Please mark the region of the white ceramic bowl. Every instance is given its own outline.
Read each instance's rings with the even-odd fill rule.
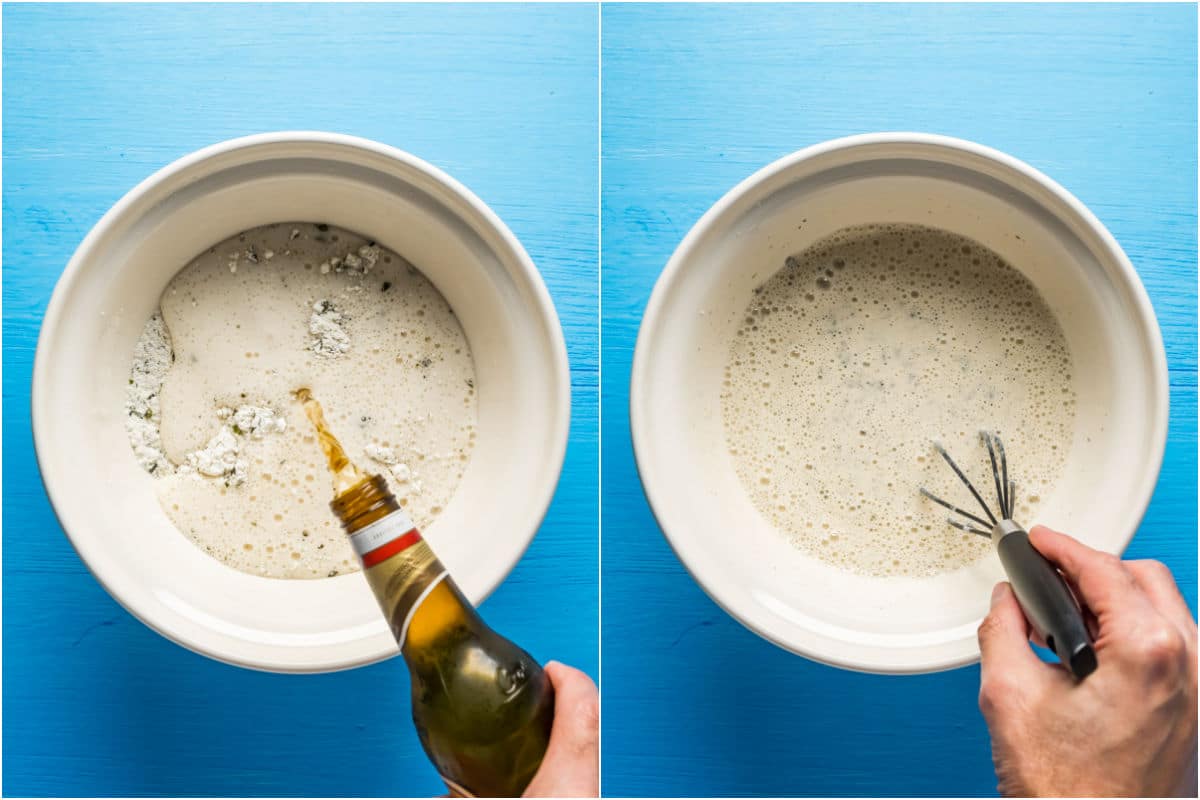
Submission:
[[[839,229],[865,223],[921,223],[972,238],[1001,255],[1033,281],[1060,321],[1073,357],[1078,404],[1075,434],[1062,483],[1042,504],[1038,521],[1073,532],[1092,545],[1118,554],[1127,545],[1146,509],[1161,465],[1167,428],[1168,384],[1161,334],[1143,286],[1115,239],[1079,201],[1044,175],[1009,156],[969,142],[924,134],[886,133],[845,138],[807,148],[769,165],[734,188],[703,216],[675,251],[654,289],[640,331],[632,370],[631,425],[638,467],[649,502],[666,537],[691,574],[716,602],[751,630],[794,652],[837,666],[868,671],[896,673],[935,671],[977,660],[976,627],[986,612],[991,586],[1004,575],[994,552],[971,567],[934,578],[870,578],[842,571],[794,550],[760,515],[738,482],[724,440],[719,390],[728,344],[756,285],[778,270],[786,256]]]
[[[443,172],[399,150],[362,139],[326,133],[282,132],[231,140],[189,155],[154,174],[118,202],[85,237],[56,287],[43,323],[33,375],[32,416],[38,460],[50,500],[74,547],[103,586],[128,610],[157,631],[190,649],[232,664],[277,671],[321,671],[367,664],[398,651],[361,574],[309,581],[273,580],[240,573],[207,556],[175,529],[158,505],[149,476],[136,464],[123,427],[123,404],[134,344],[170,278],[196,254],[239,231],[274,222],[318,220],[358,232],[403,255],[419,267],[454,307],[472,350],[478,379],[478,444],[452,501],[425,535],[468,597],[478,604],[498,585],[520,558],[539,526],[555,489],[565,453],[569,418],[569,376],[564,342],[554,307],[535,267],[512,233],[477,197]]]

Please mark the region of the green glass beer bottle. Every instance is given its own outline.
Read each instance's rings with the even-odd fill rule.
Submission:
[[[539,767],[548,743],[553,714],[553,689],[539,664],[525,651],[488,627],[454,582],[389,490],[382,476],[363,473],[349,459],[326,425],[319,405],[306,389],[296,392],[315,427],[335,481],[331,507],[345,529],[361,561],[365,575],[388,622],[411,674],[413,720],[425,751],[452,792],[467,797],[519,797]]]

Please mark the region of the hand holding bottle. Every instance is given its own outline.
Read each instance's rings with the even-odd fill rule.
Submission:
[[[1167,567],[1156,561],[1123,561],[1039,525],[1029,531],[1031,543],[1064,573],[1081,603],[1093,617],[1098,668],[1079,684],[1060,665],[1043,663],[1029,647],[1030,628],[1007,582],[996,585],[991,610],[978,630],[983,663],[979,701],[992,738],[993,758],[1002,794],[1014,796],[1197,796],[1197,626]]]
[[[525,791],[523,797],[598,797],[599,700],[596,686],[585,673],[557,662],[549,662],[543,667],[555,690],[555,714],[548,747],[539,769]]]

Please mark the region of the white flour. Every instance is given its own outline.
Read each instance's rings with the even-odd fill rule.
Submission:
[[[223,427],[204,447],[187,455],[185,465],[181,465],[180,470],[186,474],[193,471],[203,476],[223,478],[226,486],[239,485],[244,482],[247,465],[245,461],[238,458],[240,448],[236,436],[227,428]]]
[[[388,467],[389,471],[396,480],[402,483],[407,483],[411,481],[411,471],[408,466],[400,462],[400,457],[390,448],[372,442],[366,445],[364,452],[369,459]],[[420,489],[418,485],[414,490],[419,493]]]
[[[328,506],[333,493],[319,445],[291,392],[305,385],[321,400],[334,431],[361,466],[378,464],[396,496],[419,527],[427,527],[449,502],[466,466],[475,438],[474,366],[461,327],[445,300],[419,271],[399,256],[350,232],[323,225],[292,223],[249,230],[200,254],[173,279],[135,349],[127,407],[130,442],[139,463],[154,475],[160,503],[175,525],[199,547],[230,566],[252,574],[283,578],[317,578],[358,570],[358,562]]]
[[[243,405],[235,411],[228,409],[222,409],[218,411],[218,416],[223,419],[228,419],[233,433],[239,435],[249,435],[256,439],[260,439],[265,435],[271,433],[280,433],[286,430],[286,420],[276,412],[269,408],[250,405]]]
[[[162,384],[173,359],[170,339],[160,314],[155,313],[146,324],[134,350],[134,361],[126,396],[126,429],[138,463],[151,474],[165,475],[174,471],[174,466],[163,452],[159,428],[160,414],[159,396]]]
[[[219,432],[202,448],[186,455],[185,462],[178,467],[179,474],[198,474],[204,476],[222,478],[225,486],[239,486],[245,482],[248,466],[247,461],[239,456],[243,438],[261,439],[269,433],[282,433],[287,427],[286,420],[269,408],[249,405],[244,405],[235,410],[228,408],[217,409],[216,417],[224,423]]]
[[[328,300],[321,300],[313,305],[313,311],[309,320],[309,332],[312,338],[309,348],[318,355],[326,357],[337,357],[347,352],[350,348],[350,339],[344,326],[347,321],[346,317]]]
[[[177,472],[223,478],[226,486],[241,484],[245,480],[246,463],[237,457],[240,449],[238,437],[247,434],[257,439],[270,432],[282,432],[286,427],[286,421],[269,408],[245,405],[236,409],[218,408],[215,415],[217,419],[227,423],[204,447],[186,454],[178,469],[163,452],[160,429],[161,414],[159,397],[163,383],[174,359],[169,336],[160,313],[155,313],[147,323],[135,346],[134,361],[126,398],[126,429],[139,464],[150,473],[162,476]]]

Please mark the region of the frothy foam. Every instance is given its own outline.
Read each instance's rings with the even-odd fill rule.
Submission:
[[[448,504],[468,462],[476,434],[475,374],[471,354],[458,320],[441,294],[416,268],[397,255],[353,233],[330,226],[296,223],[261,227],[230,238],[197,257],[174,278],[162,296],[161,310],[174,356],[155,402],[166,463],[184,468],[154,470],[160,503],[173,523],[198,546],[231,567],[253,574],[281,578],[318,578],[359,570],[357,559],[329,507],[332,485],[316,438],[292,392],[306,386],[325,403],[330,422],[349,453],[361,466],[384,472],[394,493],[418,527],[427,527]],[[243,464],[244,472],[211,476],[186,467],[198,452],[206,455],[220,437],[232,438],[237,449],[222,445],[220,457]],[[249,407],[277,419],[266,436],[247,429],[231,411]],[[393,463],[376,463],[385,452]]]
[[[958,569],[979,559],[991,546],[987,540],[949,528],[944,510],[917,494],[920,485],[971,510],[972,499],[930,445],[940,440],[990,500],[992,495],[990,466],[977,434],[982,428],[999,432],[1005,442],[1011,474],[1018,484],[1016,518],[1030,525],[1061,474],[1073,431],[1076,401],[1070,355],[1057,320],[1031,283],[997,255],[971,240],[936,229],[903,225],[871,225],[845,229],[788,258],[781,270],[756,289],[730,345],[721,398],[727,444],[739,479],[760,512],[799,550],[844,569],[873,576],[927,576]]]

